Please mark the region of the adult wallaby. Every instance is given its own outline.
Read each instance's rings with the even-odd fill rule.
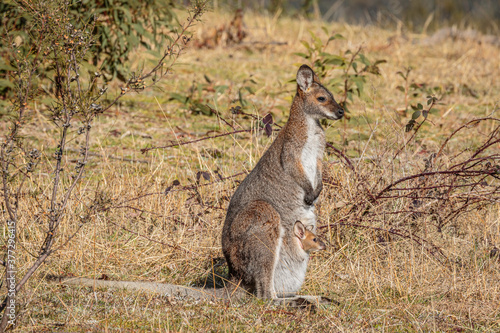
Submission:
[[[306,65],[302,65],[297,72],[297,91],[293,100],[288,121],[252,171],[239,186],[231,199],[222,232],[222,249],[229,267],[230,278],[234,281],[241,280],[248,289],[254,288],[258,297],[271,298],[293,295],[299,290],[304,280],[309,257],[297,249],[294,230],[296,221],[301,221],[307,229],[315,231],[316,223],[314,204],[322,189],[322,166],[321,161],[325,146],[325,138],[324,131],[320,124],[321,119],[340,119],[345,111],[338,105],[333,96],[319,81],[312,69]]]

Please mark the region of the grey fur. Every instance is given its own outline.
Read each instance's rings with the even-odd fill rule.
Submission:
[[[83,278],[48,276],[47,279],[53,282],[57,282],[68,286],[72,286],[98,288],[104,288],[123,289],[129,291],[137,291],[154,293],[184,301],[229,301],[239,301],[249,294],[237,286],[216,289],[187,287],[178,285],[166,284],[150,282],[124,281],[118,281],[96,280],[88,278]],[[301,307],[310,305],[329,304],[333,302],[327,298],[316,296],[302,296],[298,297],[284,295],[283,297],[274,299],[273,303],[277,305],[285,305],[295,307]]]
[[[344,112],[334,99],[332,95],[319,81],[313,70],[304,64],[297,72],[297,92],[292,103],[289,120],[252,171],[242,182],[231,199],[222,232],[222,249],[229,267],[230,280],[236,281],[241,280],[247,289],[256,291],[258,297],[271,298],[277,295],[293,295],[299,290],[304,280],[309,255],[299,247],[293,228],[296,221],[300,221],[309,229],[314,231],[316,226],[314,204],[322,189],[321,160],[325,147],[324,131],[320,124],[320,119],[340,119]]]

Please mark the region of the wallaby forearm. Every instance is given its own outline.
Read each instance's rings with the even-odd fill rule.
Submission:
[[[292,177],[297,184],[304,190],[304,202],[308,205],[312,205],[315,199],[319,196],[319,191],[317,194],[308,178],[306,176],[300,158],[295,154],[285,153],[285,151],[282,155],[282,165],[285,172]]]
[[[322,175],[322,171],[323,167],[322,164],[322,160],[318,158],[317,163],[316,183],[314,187],[315,192],[314,201],[318,198],[323,188]]]

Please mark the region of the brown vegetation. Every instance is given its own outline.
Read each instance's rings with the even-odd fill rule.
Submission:
[[[233,18],[229,23],[214,27],[213,26],[207,27],[200,26],[198,33],[198,37],[194,45],[199,48],[214,48],[218,46],[229,46],[241,43],[247,35],[243,20],[243,10],[241,9],[236,10]]]
[[[168,80],[159,84],[163,91],[125,96],[95,121],[88,160],[90,166],[68,202],[68,212],[60,221],[61,236],[54,242],[61,247],[37,273],[20,296],[22,303],[19,331],[252,331],[404,331],[495,332],[500,330],[500,224],[498,166],[500,150],[498,107],[500,92],[500,48],[467,40],[445,40],[434,46],[411,42],[426,36],[412,35],[407,41],[398,32],[340,24],[328,25],[345,36],[328,45],[330,53],[360,45],[367,56],[388,60],[381,67],[381,76],[367,80],[363,98],[353,100],[349,122],[328,123],[326,133],[332,147],[324,158],[324,185],[319,212],[318,233],[329,243],[327,249],[312,255],[303,292],[335,299],[340,303],[311,312],[281,308],[250,298],[246,304],[196,303],[131,291],[68,287],[46,282],[45,275],[55,275],[203,285],[214,271],[225,273],[221,262],[220,235],[229,199],[237,185],[270,144],[260,119],[272,112],[275,131],[284,124],[295,87],[291,80],[301,59],[291,53],[304,51],[300,41],[309,39],[308,29],[323,38],[320,22],[246,14],[251,40],[285,42],[289,45],[270,44],[258,50],[229,48],[189,50]],[[20,209],[26,212],[20,218],[18,269],[23,272],[30,268],[47,230],[38,221],[50,209],[38,199],[49,191],[54,152],[39,148],[44,166],[21,193]],[[59,129],[36,106],[32,106],[37,123],[24,128],[24,136],[33,140],[51,140]],[[198,91],[212,105],[207,116],[186,105],[169,101],[169,93],[193,94]],[[439,98],[430,113],[418,115],[414,129],[404,132],[413,114],[405,110],[409,104],[426,103],[428,94]],[[62,167],[73,167],[78,159],[78,141],[70,142]],[[396,88],[406,84],[398,73],[412,65],[404,93]],[[229,14],[213,13],[206,15],[204,25],[221,16],[228,20]],[[141,152],[142,148],[171,145],[167,148]],[[145,59],[138,50],[136,63],[139,67]],[[69,244],[65,240],[79,230]],[[238,104],[244,112],[233,112]],[[332,70],[328,77],[342,74]],[[2,134],[8,124],[0,123]],[[227,86],[221,93],[216,86]]]

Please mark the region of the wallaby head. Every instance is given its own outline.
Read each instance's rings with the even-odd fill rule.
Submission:
[[[313,251],[317,251],[324,250],[326,247],[324,243],[312,232],[306,229],[303,224],[299,221],[297,221],[294,226],[294,232],[301,244],[303,250],[308,253]]]
[[[297,83],[297,97],[302,100],[304,108],[304,112],[316,119],[327,119],[336,120],[341,119],[344,114],[344,110],[338,105],[330,91],[323,86],[314,72],[308,65],[302,65],[298,70],[296,79]]]

